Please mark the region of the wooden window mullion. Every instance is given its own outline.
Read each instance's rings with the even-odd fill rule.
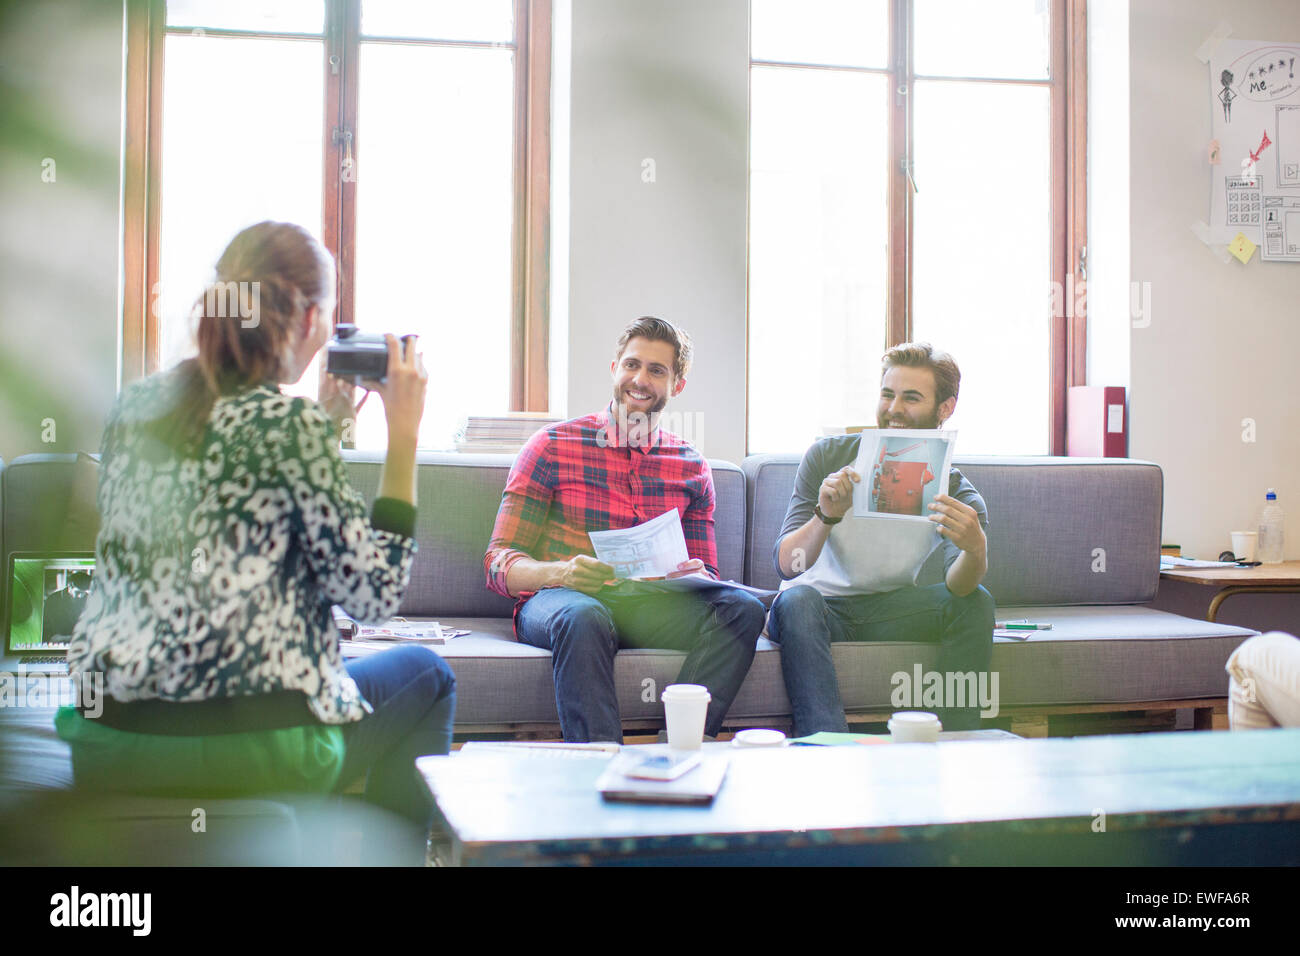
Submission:
[[[360,0],[340,0],[341,11],[340,119],[338,126],[342,134],[336,144],[327,143],[339,181],[339,247],[337,255],[339,270],[339,306],[337,314],[339,323],[355,323],[355,255],[356,249],[357,171],[360,166],[360,133],[358,119],[358,94],[360,47]],[[350,153],[353,164],[351,175],[342,175],[343,163]]]
[[[512,278],[510,329],[510,410],[546,411],[549,406],[549,201],[551,20],[549,0],[514,0],[515,46],[514,72]]]
[[[323,164],[322,177],[322,241],[340,265],[335,290],[341,302],[342,269],[340,256],[341,244],[341,201],[340,190],[342,151],[332,145],[333,130],[343,127],[342,104],[342,82],[344,62],[343,28],[346,0],[326,0],[326,36],[323,52],[325,106],[322,121]]]
[[[1066,50],[1067,56],[1069,106],[1067,119],[1066,144],[1069,165],[1067,171],[1067,264],[1074,270],[1076,284],[1086,281],[1086,259],[1083,254],[1088,242],[1087,189],[1087,20],[1086,0],[1065,0],[1065,15],[1070,31]],[[1067,386],[1087,384],[1087,313],[1070,318]]]
[[[909,176],[904,165],[911,160],[910,124],[912,85],[910,70],[910,0],[894,0],[890,7],[891,65],[890,79],[886,93],[889,105],[887,205],[889,219],[887,340],[884,346],[889,347],[907,340],[911,326],[911,228],[912,201]]]
[[[527,342],[527,265],[525,259],[528,233],[526,196],[527,190],[527,44],[528,0],[513,0],[513,13],[515,53],[513,96],[513,189],[511,246],[512,254],[512,278],[510,324],[510,410],[519,411],[528,408]]]
[[[122,387],[157,370],[159,359],[159,321],[155,313],[159,278],[158,259],[158,238],[160,223],[161,120],[165,0],[129,0],[127,7],[127,36],[124,175],[123,294],[121,373]]]
[[[525,411],[549,411],[549,264],[550,230],[549,204],[550,192],[550,90],[552,41],[550,0],[529,0],[524,5],[528,13],[524,58],[520,60],[519,71],[524,75],[527,88],[526,120],[528,145],[524,182],[527,230],[526,246],[521,252],[525,262],[524,274],[526,294],[524,319],[526,329],[524,363],[525,369]]]
[[[1065,15],[1066,0],[1052,0],[1050,15],[1050,184],[1051,200],[1050,249],[1050,282],[1059,284],[1048,288],[1066,289],[1066,275],[1072,268],[1068,260],[1070,245],[1067,228],[1067,159],[1066,136],[1068,125],[1068,93],[1067,48],[1070,26]],[[1056,315],[1049,311],[1047,317],[1050,323],[1049,346],[1049,450],[1052,455],[1065,454],[1066,412],[1066,390],[1069,377],[1069,329],[1065,315]],[[1055,297],[1045,296],[1044,302],[1050,304]]]

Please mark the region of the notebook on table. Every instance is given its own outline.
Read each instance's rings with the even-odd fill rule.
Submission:
[[[42,672],[67,673],[67,652],[74,626],[85,608],[94,577],[95,559],[93,552],[13,552],[8,557],[5,582],[5,658],[9,665],[30,673]]]

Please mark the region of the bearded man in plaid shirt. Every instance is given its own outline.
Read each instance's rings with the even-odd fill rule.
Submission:
[[[714,526],[714,487],[708,463],[689,443],[659,427],[660,413],[684,388],[693,348],[686,333],[665,320],[646,316],[631,324],[620,337],[612,366],[613,400],[605,410],[549,427],[535,434],[521,451],[509,475],[484,564],[489,589],[516,600],[514,627],[520,641],[552,651],[557,708],[565,741],[623,741],[614,681],[614,655],[620,647],[672,648],[688,652],[677,682],[705,685],[711,693],[704,733],[715,736],[749,669],[766,615],[762,603],[748,593],[721,585],[687,593],[667,591],[651,582],[614,581],[614,569],[594,559],[588,531],[631,528],[675,508],[679,513],[690,558],[668,577],[694,575],[718,579]]]

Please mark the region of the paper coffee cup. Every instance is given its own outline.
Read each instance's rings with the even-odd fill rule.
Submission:
[[[685,684],[673,684],[664,688],[660,698],[664,705],[669,747],[674,750],[701,750],[708,704],[711,700],[711,695],[707,688],[701,685]]]
[[[1238,561],[1253,562],[1256,558],[1258,531],[1231,531],[1232,551]]]
[[[936,715],[928,712],[914,712],[902,711],[894,714],[888,723],[893,742],[898,743],[927,742],[937,742],[942,726]]]

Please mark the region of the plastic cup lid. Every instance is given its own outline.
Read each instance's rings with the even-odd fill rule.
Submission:
[[[688,684],[673,684],[665,687],[661,695],[661,699],[668,696],[685,699],[705,698],[710,696],[708,688],[702,685]]]
[[[936,714],[928,712],[903,711],[894,713],[890,722],[897,722],[901,724],[926,725],[939,722]]]
[[[733,743],[737,746],[748,747],[762,747],[781,746],[786,740],[786,735],[781,731],[769,729],[748,729],[737,733],[733,739]]]

